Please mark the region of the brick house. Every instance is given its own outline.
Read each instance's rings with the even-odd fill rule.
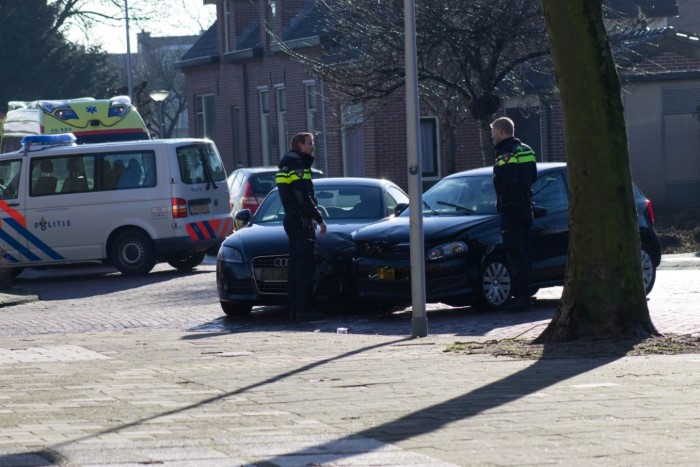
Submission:
[[[211,137],[218,145],[228,172],[239,166],[275,165],[286,150],[290,136],[300,131],[312,131],[317,134],[316,166],[330,176],[365,176],[387,178],[407,187],[406,163],[405,105],[402,99],[382,103],[381,110],[374,104],[344,105],[341,97],[309,75],[302,65],[281,50],[274,37],[278,37],[290,48],[303,49],[305,54],[321,54],[323,45],[322,18],[313,0],[203,0],[209,4],[217,4],[217,21],[176,64],[185,73],[191,135]],[[700,26],[696,8],[690,0],[660,0],[650,3],[659,16],[654,29],[637,38],[640,52],[650,60],[637,66],[640,73],[622,76],[633,176],[642,189],[656,204],[671,207],[700,207],[700,128],[691,111],[700,104],[700,45],[695,36],[681,33],[667,27],[675,20],[684,27]],[[558,97],[548,88],[532,91],[528,99],[504,100],[503,113],[516,120],[517,135],[533,146],[542,161],[565,161],[565,140]],[[445,134],[438,118],[422,111],[421,120],[423,182],[427,186],[448,174],[444,146]],[[457,155],[454,170],[462,170],[483,165],[480,151],[479,130],[474,121],[466,121],[456,132]],[[274,36],[267,34],[263,24],[273,24]],[[614,0],[623,3],[634,3],[638,0]]]

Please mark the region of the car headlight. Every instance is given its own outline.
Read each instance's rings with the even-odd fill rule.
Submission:
[[[217,256],[217,261],[221,261],[235,263],[243,263],[243,257],[241,253],[237,249],[223,245],[219,249]]]
[[[429,250],[426,255],[427,261],[432,261],[444,259],[454,256],[465,254],[468,250],[467,244],[461,241],[456,241],[437,246]]]

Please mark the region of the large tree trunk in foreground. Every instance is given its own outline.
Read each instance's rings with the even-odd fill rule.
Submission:
[[[641,270],[640,243],[632,185],[620,83],[602,16],[602,0],[541,0],[561,96],[565,125],[570,194],[570,233],[567,273],[562,297],[552,321],[535,342],[539,343],[571,340],[581,338],[602,338],[641,337],[657,334],[649,315]]]

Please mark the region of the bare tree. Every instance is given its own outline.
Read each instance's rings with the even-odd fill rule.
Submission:
[[[484,165],[491,162],[491,145],[489,124],[493,116],[501,107],[501,95],[506,92],[512,95],[521,92],[526,84],[526,74],[517,71],[536,68],[548,53],[544,26],[538,0],[427,0],[416,4],[418,63],[418,77],[422,101],[440,116],[447,133],[448,167],[454,168],[454,144],[450,149],[449,140],[459,122],[470,116],[480,123]],[[404,57],[403,0],[360,0],[349,2],[319,0],[317,7],[322,9],[328,38],[327,53],[320,58],[303,55],[293,50],[288,51],[309,65],[313,72],[356,102],[385,98],[404,87]]]
[[[535,342],[539,343],[588,338],[644,337],[657,334],[649,316],[641,270],[640,241],[632,184],[626,132],[621,95],[621,87],[602,13],[602,0],[541,0],[546,21],[564,114],[570,192],[570,234],[566,280],[562,297],[552,321]],[[571,44],[577,44],[576,54],[571,54]]]
[[[110,26],[123,24],[125,19],[125,0],[48,0],[49,4],[56,8],[57,14],[52,30],[65,32],[68,27],[76,27],[89,37],[94,28],[105,25]],[[157,0],[130,0],[128,4],[129,10],[129,19],[136,24],[157,18],[160,4],[164,3]]]
[[[159,47],[154,47],[149,40],[142,41],[142,49],[136,69],[136,80],[147,83],[144,93],[144,101],[137,104],[140,109],[147,109],[144,117],[152,133],[160,135],[164,138],[168,138],[172,136],[179,117],[186,111],[187,107],[186,93],[184,75],[174,64],[179,60],[182,54],[182,50]],[[162,103],[163,119],[165,128],[161,135],[159,109],[157,104],[148,97],[148,92],[161,89],[169,92],[167,99]]]
[[[492,156],[489,124],[502,105],[502,97],[524,96],[531,92],[533,79],[551,78],[551,64],[540,2],[536,0],[426,0],[417,3],[416,8],[419,86],[422,104],[439,117],[445,134],[446,158],[448,173],[454,171],[456,158],[454,141],[457,125],[470,116],[479,122],[483,164],[490,165]],[[286,49],[289,53],[308,65],[314,74],[356,102],[383,99],[404,87],[404,59],[403,0],[356,0],[349,2],[318,0],[317,7],[323,12],[326,54],[320,56],[316,53],[306,55],[298,50]],[[606,7],[605,13],[614,32],[615,41],[625,52],[631,66],[639,55],[632,49],[624,49],[625,41],[649,23],[637,0],[627,0],[625,12]]]

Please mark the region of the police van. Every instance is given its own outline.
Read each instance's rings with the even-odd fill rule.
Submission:
[[[180,270],[190,270],[202,262],[207,252],[215,252],[232,229],[225,169],[214,143],[204,139],[170,139],[76,145],[73,134],[25,136],[21,150],[0,155],[0,248],[5,262],[16,276],[24,267],[77,263],[97,260],[112,264],[125,275],[145,275],[159,262],[166,262]]]

